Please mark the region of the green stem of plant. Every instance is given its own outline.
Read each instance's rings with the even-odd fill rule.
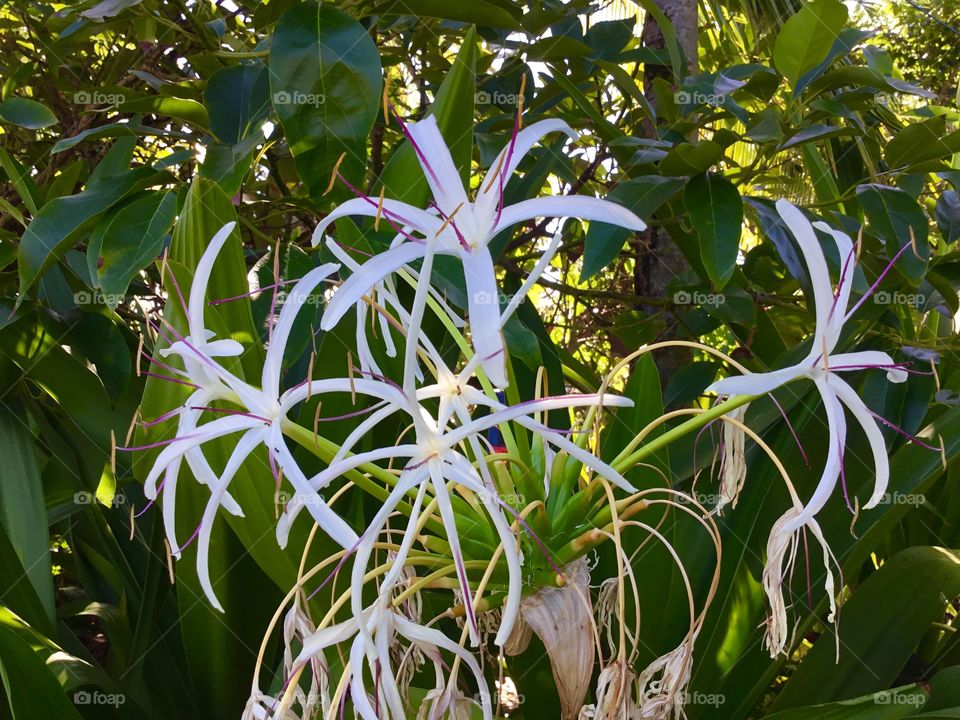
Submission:
[[[692,432],[697,430],[737,408],[752,402],[762,396],[756,395],[738,395],[699,414],[656,437],[627,456],[614,461],[611,465],[618,472],[623,473],[676,440]]]

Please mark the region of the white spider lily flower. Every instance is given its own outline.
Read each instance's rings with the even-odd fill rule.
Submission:
[[[415,402],[408,401],[397,386],[378,380],[357,380],[355,387],[356,393],[366,393],[384,400],[384,406],[364,421],[348,436],[328,467],[309,481],[315,495],[340,476],[366,463],[387,460],[402,460],[406,469],[391,494],[368,526],[356,547],[354,597],[360,599],[364,572],[381,528],[407,492],[418,486],[423,489],[428,481],[433,489],[465,601],[471,637],[475,644],[479,639],[471,604],[471,595],[464,568],[453,507],[446,486],[450,481],[475,492],[486,509],[504,546],[504,554],[509,570],[509,587],[500,629],[494,642],[499,645],[506,643],[517,619],[522,592],[521,556],[504,510],[511,510],[500,498],[485,463],[479,462],[479,473],[458,448],[465,442],[479,459],[484,454],[479,439],[489,428],[512,421],[525,426],[624,490],[634,492],[633,486],[610,466],[558,433],[529,417],[538,413],[601,404],[605,407],[628,407],[633,401],[622,396],[589,394],[548,397],[507,407],[467,384],[463,373],[456,377],[444,365],[437,368],[442,380],[418,390]],[[413,422],[416,433],[416,443],[386,447],[352,455],[347,452],[374,425],[390,414],[399,411],[407,414]],[[285,545],[290,528],[311,495],[297,496],[287,505],[278,525],[278,536],[281,546]],[[442,426],[420,402],[439,397]],[[471,417],[470,404],[488,407],[490,414],[476,419]],[[406,553],[398,553],[395,563],[401,568]],[[416,513],[412,513],[410,530],[416,525]]]
[[[415,646],[434,664],[439,686],[442,687],[446,666],[441,653],[447,652],[457,656],[471,670],[477,684],[483,717],[487,720],[492,720],[492,705],[489,690],[480,666],[474,656],[437,630],[413,622],[391,608],[386,592],[382,593],[373,606],[362,609],[346,621],[316,631],[304,639],[302,649],[294,663],[294,667],[304,666],[323,654],[329,648],[351,640],[348,668],[351,700],[356,713],[365,720],[401,720],[408,717],[403,700],[395,681],[390,651],[400,637]],[[373,703],[366,688],[365,667],[369,668],[369,675],[377,679]],[[396,576],[384,581],[383,589],[390,590]]]
[[[526,200],[503,207],[503,189],[521,160],[544,134],[560,131],[575,139],[575,132],[560,120],[543,120],[515,133],[494,164],[492,172],[481,183],[475,200],[471,203],[434,117],[429,116],[404,128],[422,167],[434,198],[431,210],[424,210],[396,200],[377,200],[363,195],[345,202],[324,218],[313,233],[313,244],[317,246],[328,226],[339,217],[355,215],[382,217],[399,230],[401,241],[364,263],[338,290],[324,313],[321,328],[328,330],[377,283],[392,273],[425,256],[428,244],[434,247],[434,252],[456,256],[462,261],[466,285],[469,321],[475,349],[491,382],[498,387],[506,387],[507,381],[498,287],[489,243],[501,230],[540,217],[564,218],[571,217],[614,224],[638,231],[647,227],[636,215],[618,204],[589,196],[544,197]]]
[[[885,369],[890,382],[903,382],[907,377],[905,370],[886,353],[878,351],[834,353],[845,323],[863,301],[847,310],[854,277],[855,250],[850,237],[821,222],[812,225],[799,209],[784,199],[776,203],[777,210],[796,239],[805,259],[814,297],[816,324],[810,352],[804,360],[789,367],[765,373],[751,373],[723,379],[711,385],[708,389],[725,396],[766,394],[792,380],[809,379],[814,382],[825,406],[829,433],[829,452],[818,486],[804,508],[781,529],[792,533],[807,524],[823,507],[832,494],[841,475],[846,434],[845,406],[862,428],[870,445],[875,465],[875,488],[864,509],[875,507],[886,492],[889,478],[889,464],[884,439],[874,416],[856,392],[838,373],[870,368]],[[841,271],[838,287],[834,292],[824,254],[813,228],[832,235],[839,252]]]
[[[325,264],[310,271],[295,284],[288,295],[272,333],[258,388],[237,377],[213,358],[239,354],[240,344],[230,340],[211,341],[212,335],[203,324],[207,285],[214,262],[233,228],[232,222],[218,232],[206,249],[197,266],[187,308],[188,334],[180,337],[160,354],[180,356],[186,370],[185,376],[196,389],[175,414],[179,415],[177,431],[172,439],[135,449],[163,446],[143,483],[147,499],[154,500],[160,491],[158,480],[163,476],[163,514],[168,542],[175,557],[179,558],[182,550],[175,533],[176,485],[181,462],[185,460],[198,481],[210,487],[211,495],[195,534],[198,539],[198,572],[201,585],[212,604],[222,611],[209,578],[208,556],[212,525],[221,505],[236,516],[243,512],[227,490],[242,463],[262,444],[267,446],[273,461],[299,494],[316,495],[283,439],[282,424],[288,412],[303,399],[302,385],[282,393],[280,388],[283,354],[297,314],[316,287],[338,269],[337,264]],[[351,527],[317,497],[315,502],[307,503],[314,518],[334,540],[346,548],[351,546],[359,539]],[[201,450],[204,443],[238,433],[242,434],[220,475],[215,474]],[[325,380],[311,386],[318,392],[351,392],[351,380]],[[211,408],[213,401],[228,401],[239,409]],[[201,425],[200,420],[205,413],[223,415]]]

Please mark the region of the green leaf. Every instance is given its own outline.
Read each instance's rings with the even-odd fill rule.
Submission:
[[[928,696],[922,689],[915,686],[909,686],[898,690],[892,690],[846,701],[826,704],[814,705],[778,712],[765,716],[769,720],[897,720],[911,715],[922,707]]]
[[[388,0],[377,5],[370,11],[371,15],[387,16],[406,15],[437,18],[500,28],[517,30],[521,28],[518,17],[506,9],[486,0],[472,0],[468,3],[453,3],[446,0]]]
[[[915,237],[916,251],[908,250],[898,260],[896,269],[916,287],[925,274],[930,252],[928,240],[929,224],[926,216],[917,201],[905,191],[896,188],[875,184],[857,186],[857,199],[869,222],[869,230],[885,242],[888,254],[891,258]]]
[[[82,227],[89,221],[108,209],[129,194],[159,182],[169,176],[147,168],[139,168],[122,174],[91,181],[82,192],[68,196],[55,198],[42,207],[33,218],[23,235],[18,252],[20,287],[19,305],[27,292],[46,270],[63,256],[76,240]]]
[[[263,119],[270,110],[269,79],[266,67],[261,63],[226,67],[214,73],[209,79],[204,94],[204,104],[208,111],[210,129],[221,143],[232,145],[238,143],[247,136],[253,124]]]
[[[48,718],[60,720],[83,720],[80,715],[49,668],[26,640],[4,624],[0,624],[0,671],[12,720],[35,720],[39,718]]]
[[[806,4],[782,26],[776,40],[773,54],[775,66],[794,86],[803,75],[818,65],[826,58],[847,20],[847,8],[840,0],[812,0]]]
[[[682,179],[659,176],[644,176],[619,183],[606,199],[625,206],[642,218],[649,218],[684,185]],[[590,278],[616,258],[630,234],[630,230],[617,226],[600,222],[591,222],[584,240],[584,255],[580,278],[580,282]]]
[[[694,175],[705,172],[709,169],[723,157],[723,150],[721,146],[710,140],[703,140],[695,144],[687,143],[680,143],[673,147],[660,163],[660,171],[663,175],[677,177]]]
[[[196,100],[160,95],[150,95],[137,98],[121,103],[117,107],[118,111],[122,112],[155,114],[160,117],[168,117],[183,121],[192,125],[201,130],[207,130],[209,126],[209,120],[206,108]]]
[[[11,97],[0,103],[0,119],[18,126],[33,130],[41,129],[56,124],[58,120],[51,110],[41,103],[31,99],[16,97]]]
[[[729,281],[736,266],[743,219],[743,202],[735,186],[721,176],[707,173],[693,178],[688,184],[684,192],[684,205],[688,212],[700,242],[701,257],[709,278],[716,288],[720,289]]]
[[[47,515],[35,446],[35,440],[24,421],[5,404],[0,409],[0,455],[3,459],[4,479],[0,486],[0,525],[15,550],[16,555],[45,610],[47,623],[53,625],[55,616],[53,584],[50,559]]]
[[[124,295],[131,280],[159,254],[174,219],[176,208],[176,196],[172,193],[155,192],[137,199],[105,218],[92,234],[87,251],[87,259],[90,275],[101,290],[107,306],[112,309],[116,307]]]
[[[839,627],[841,653],[837,662],[833,632],[824,633],[814,644],[779,696],[776,708],[845,699],[885,689],[895,681],[932,623],[941,621],[952,598],[960,596],[960,556],[952,551],[935,547],[911,547],[889,559],[861,585],[853,590],[852,597],[843,605]],[[878,628],[890,628],[896,631],[878,632]]]
[[[36,213],[41,201],[39,191],[29,172],[2,148],[0,148],[0,163],[6,175],[8,182],[14,187],[24,204],[31,213]]]
[[[947,190],[937,199],[935,211],[938,226],[945,242],[952,243],[960,237],[960,197],[955,190]]]
[[[273,36],[269,61],[271,99],[282,125],[301,178],[314,198],[319,198],[327,188],[333,168],[342,154],[347,154],[339,170],[357,185],[361,184],[366,162],[366,141],[377,115],[381,98],[381,68],[378,50],[366,29],[349,16],[326,3],[307,2],[295,6],[281,17]]]
[[[901,169],[934,159],[945,158],[960,150],[960,132],[946,135],[946,115],[941,115],[904,127],[891,139],[886,148],[885,159],[890,169]]]

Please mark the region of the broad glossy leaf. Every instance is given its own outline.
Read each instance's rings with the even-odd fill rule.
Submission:
[[[87,260],[91,278],[95,279],[109,308],[115,308],[124,295],[130,282],[136,275],[159,255],[174,219],[176,208],[175,194],[158,192],[149,194],[126,205],[100,223],[91,236],[87,251]]]
[[[916,200],[903,190],[882,185],[870,184],[857,186],[857,199],[869,222],[869,230],[885,242],[887,253],[891,258],[915,238],[915,250],[909,249],[902,255],[895,268],[915,286],[923,279],[930,254],[928,239],[929,222]]]
[[[12,720],[35,720],[39,718],[48,718],[60,720],[83,720],[73,703],[69,699],[55,676],[27,641],[5,623],[0,623],[0,671]]]
[[[947,135],[946,128],[946,115],[939,115],[905,127],[899,131],[886,146],[885,157],[888,167],[893,171],[938,158],[945,158],[960,150],[960,132]]]
[[[165,173],[158,173],[148,168],[138,168],[119,175],[93,179],[84,190],[77,194],[53,199],[41,208],[33,218],[23,235],[18,252],[20,287],[19,304],[27,292],[46,270],[60,259],[74,243],[85,224],[129,194],[157,183],[168,177]]]
[[[765,716],[769,720],[896,720],[910,716],[923,706],[927,699],[927,692],[916,686],[909,686],[896,690],[891,690],[842,702],[812,705],[775,713]]]
[[[445,0],[387,0],[378,4],[371,10],[371,14],[386,16],[405,15],[422,16],[515,30],[520,30],[519,12],[510,12],[509,5],[482,0],[472,0],[468,3],[452,3]]]
[[[936,217],[938,226],[945,242],[952,243],[960,237],[960,197],[956,191],[947,189],[938,199],[936,205]]]
[[[270,109],[270,89],[267,68],[261,63],[225,67],[212,75],[208,81],[204,94],[204,102],[209,118],[210,129],[221,143],[232,145],[238,143],[249,134],[252,125],[264,118]]]
[[[774,61],[777,68],[793,85],[807,72],[821,63],[826,57],[847,20],[847,10],[844,4],[838,0],[812,0],[801,7],[799,11],[784,24],[777,37],[774,49]]]
[[[825,633],[817,640],[779,696],[776,707],[781,708],[845,699],[885,689],[894,681],[933,622],[941,622],[950,599],[960,596],[960,555],[939,547],[911,547],[889,559],[861,585],[855,588],[840,615],[840,660],[835,659],[835,643],[832,631]]]
[[[326,3],[307,2],[295,6],[282,16],[273,35],[269,63],[271,100],[282,125],[301,178],[315,200],[327,189],[333,168],[342,154],[346,154],[340,171],[358,186],[366,163],[366,141],[377,115],[381,99],[381,70],[379,54],[367,30],[351,17]]]
[[[0,484],[0,524],[5,535],[15,550],[16,556],[45,611],[47,624],[52,625],[55,617],[53,580],[51,571],[47,515],[34,438],[22,417],[18,417],[5,402],[0,409],[0,455],[3,459],[3,480]]]
[[[739,192],[731,182],[720,176],[708,173],[694,177],[687,185],[684,192],[684,204],[699,239],[701,258],[710,279],[716,288],[721,289],[730,279],[736,266],[743,219],[743,205]]]
[[[39,102],[27,98],[11,97],[0,103],[0,120],[29,129],[35,130],[40,129],[56,124],[58,120],[49,108]]]

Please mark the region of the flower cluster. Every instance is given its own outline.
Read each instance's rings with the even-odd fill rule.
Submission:
[[[586,429],[578,437],[548,425],[547,413],[586,413],[585,427],[595,424],[602,409],[629,406],[629,399],[605,392],[550,395],[508,404],[503,397],[512,375],[502,330],[558,252],[562,236],[556,232],[516,294],[502,305],[490,241],[505,229],[535,218],[580,218],[642,231],[644,222],[620,205],[588,196],[543,197],[506,205],[505,188],[527,152],[547,133],[575,134],[565,123],[546,119],[521,130],[519,116],[513,134],[470,199],[433,116],[401,126],[418,159],[433,196],[426,208],[360,193],[325,216],[312,237],[339,261],[318,266],[297,281],[279,313],[270,313],[269,341],[258,387],[229,369],[245,348],[233,339],[218,339],[206,324],[207,288],[216,260],[234,226],[228,224],[213,237],[195,270],[187,300],[170,274],[186,323],[167,322],[160,330],[168,342],[159,354],[182,367],[160,364],[191,391],[183,404],[148,424],[177,419],[173,438],[133,449],[159,450],[144,483],[150,500],[161,496],[168,544],[178,559],[183,549],[175,532],[177,484],[182,464],[211,492],[195,532],[199,580],[212,605],[222,610],[210,579],[211,530],[219,509],[243,516],[229,485],[253,453],[266,453],[278,491],[284,481],[294,490],[277,521],[277,540],[283,548],[303,511],[340,549],[291,588],[284,632],[284,682],[266,693],[254,678],[245,718],[330,716],[349,701],[355,714],[367,720],[410,717],[407,688],[416,669],[431,662],[437,680],[420,709],[425,718],[467,717],[475,704],[491,719],[495,702],[480,663],[491,623],[498,654],[521,652],[535,631],[550,655],[565,716],[682,718],[696,640],[719,579],[720,539],[711,512],[667,483],[639,493],[623,475],[633,443],[613,461],[602,460]],[[805,503],[790,485],[793,505],[772,528],[762,582],[771,604],[766,644],[774,655],[784,652],[791,635],[782,585],[792,574],[799,534],[809,530],[823,549],[828,594],[834,611],[833,556],[815,519],[843,477],[847,409],[865,433],[877,468],[874,490],[864,508],[874,507],[886,492],[889,474],[886,448],[874,415],[840,373],[871,368],[884,369],[892,382],[903,382],[907,370],[881,351],[838,352],[844,324],[865,299],[849,309],[857,251],[850,238],[781,201],[777,208],[804,255],[813,291],[816,325],[807,357],[789,368],[722,379],[709,389],[733,400],[724,421],[720,497],[714,512],[735,507],[747,476],[744,448],[746,403],[796,379],[812,380],[822,399],[831,441],[820,483]],[[627,579],[637,588],[618,531],[638,526],[669,549],[684,579],[690,605],[690,629],[682,642],[641,671],[633,668],[639,629],[627,630]],[[328,296],[319,327],[330,332],[354,309],[358,366],[343,377],[305,380],[286,388],[282,362],[295,322],[307,298],[337,275],[343,280]],[[569,520],[577,535],[559,533],[561,547],[547,546],[525,519],[543,500],[518,507],[504,499],[507,459],[517,462],[511,428],[525,432],[537,442],[536,474],[549,500],[577,498],[577,507],[594,508],[595,525]],[[717,552],[713,585],[699,614],[682,561],[656,526],[628,518],[656,504],[694,517],[707,532]],[[306,400],[346,394],[365,409],[339,418],[359,418],[341,444],[328,443],[322,471],[305,472],[287,441],[321,440],[295,422],[294,413]],[[361,262],[326,232],[338,218],[369,216],[396,231],[388,249]],[[345,481],[376,488],[381,503],[362,529],[350,525],[324,495]],[[311,618],[304,583],[327,566],[326,586],[349,563],[349,586],[318,624]],[[436,256],[454,256],[462,267],[466,291],[466,323],[432,286]],[[619,570],[593,608],[586,551],[607,538],[616,544]],[[419,590],[439,587],[454,590],[455,604],[438,617],[422,621]],[[461,348],[455,362],[423,329],[428,311],[437,315]],[[593,705],[584,705],[602,628],[607,630],[611,655],[604,661]],[[394,443],[369,449],[363,441],[388,420],[407,428]],[[216,473],[203,448],[226,437],[237,437],[223,470]],[[836,291],[815,229],[831,237],[842,261]],[[483,525],[492,544],[486,557],[470,552],[467,525]],[[379,365],[380,350],[394,358],[402,348],[402,378],[392,379]],[[453,617],[462,622],[463,637],[456,643],[436,625]],[[456,677],[462,664],[471,672],[473,692],[465,694]],[[548,567],[553,580],[536,587],[536,567]],[[497,587],[495,604],[483,593],[491,583]],[[331,650],[350,646],[336,662]],[[631,495],[617,502],[614,487]],[[418,575],[418,562],[432,572]]]

